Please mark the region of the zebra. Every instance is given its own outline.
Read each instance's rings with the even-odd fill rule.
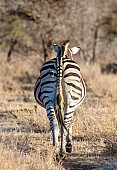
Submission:
[[[78,47],[68,48],[69,44],[69,41],[65,41],[61,46],[54,44],[53,49],[54,47],[54,50],[57,54],[56,58],[54,58],[44,63],[40,71],[40,75],[35,85],[34,94],[34,96],[36,100],[42,107],[46,109],[48,120],[49,118],[51,133],[52,131],[52,137],[53,145],[56,149],[58,148],[60,149],[60,153],[61,157],[64,153],[69,152],[69,154],[72,150],[72,131],[73,117],[74,111],[83,101],[86,95],[86,87],[83,79],[80,72],[80,69],[77,63],[73,60],[72,55],[77,53],[80,49],[80,47]],[[58,138],[59,134],[59,130],[60,132],[60,147]]]

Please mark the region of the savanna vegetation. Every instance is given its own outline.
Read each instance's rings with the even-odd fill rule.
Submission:
[[[117,170],[117,75],[107,71],[106,75],[102,73],[102,67],[109,63],[114,63],[116,68],[117,60],[117,4],[116,0],[81,0],[83,1],[77,0],[72,1],[68,0],[28,0],[22,0],[18,1],[12,0],[0,0],[0,86],[0,170],[17,170],[21,169],[28,170],[46,170],[44,169],[53,170],[77,170],[96,169],[101,170],[106,169],[111,170]],[[55,160],[55,154],[51,144],[51,135],[48,121],[45,110],[38,105],[34,100],[33,91],[35,82],[38,77],[40,68],[45,61],[55,56],[52,47],[54,43],[60,43],[67,39],[71,40],[70,46],[80,46],[81,50],[79,54],[74,57],[74,59],[79,65],[87,87],[87,95],[83,104],[75,111],[73,129],[73,152],[67,155],[66,159],[63,162],[59,163]]]

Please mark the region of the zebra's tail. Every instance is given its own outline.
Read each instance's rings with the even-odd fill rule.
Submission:
[[[65,41],[67,42],[64,42],[63,47],[62,45],[61,54],[60,52],[58,57],[57,55],[57,93],[56,97],[57,103],[56,101],[57,107],[57,115],[56,115],[60,126],[63,128],[65,128],[67,131],[67,129],[64,124],[63,118],[64,112],[64,100],[63,95],[62,80],[63,68],[62,63],[63,65],[62,60],[66,53],[69,43],[69,41]]]

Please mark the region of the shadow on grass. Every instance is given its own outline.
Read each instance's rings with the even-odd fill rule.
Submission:
[[[80,155],[82,154],[74,153],[70,154],[72,155],[68,155],[67,159],[64,161],[63,166],[66,170],[68,169],[71,170],[89,170],[96,169],[97,168],[97,164],[96,163],[92,163],[87,159],[86,161],[86,155],[84,154]]]
[[[66,159],[63,163],[63,167],[67,170],[116,170],[117,168],[117,155],[109,154],[108,154],[106,150],[106,146],[105,145],[101,145],[101,142],[99,137],[95,135],[96,136],[74,136],[73,139],[73,145],[74,149],[73,153],[67,155]]]
[[[117,158],[115,157],[109,156],[105,156],[102,154],[101,154],[97,156],[95,155],[94,157],[94,153],[90,154],[90,156],[89,157],[84,154],[73,153],[69,155],[68,156],[64,162],[63,161],[63,166],[66,170],[70,169],[68,170],[116,170],[117,168]]]

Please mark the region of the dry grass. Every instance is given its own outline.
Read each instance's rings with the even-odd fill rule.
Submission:
[[[64,162],[63,166],[56,163],[53,158],[55,157],[54,152],[51,145],[51,134],[49,128],[49,123],[45,113],[45,110],[38,106],[34,100],[33,93],[34,84],[39,73],[39,68],[41,67],[41,63],[36,63],[41,59],[37,56],[29,57],[24,60],[22,57],[17,59],[17,61],[14,57],[10,64],[5,62],[7,61],[1,59],[0,62],[3,67],[0,73],[0,156],[0,170],[17,170],[21,169],[28,170],[30,169],[35,170],[41,170],[73,169],[85,169],[90,169],[93,165],[101,167],[102,166],[108,168],[108,166],[112,168],[117,168],[117,161],[116,157],[117,153],[117,87],[117,76],[113,75],[103,75],[101,74],[99,65],[95,64],[91,66],[85,66],[81,64],[81,71],[87,85],[87,96],[84,102],[75,112],[74,118],[73,133],[73,154],[69,155],[65,162]],[[101,160],[108,156],[108,163]],[[101,159],[97,159],[96,155],[101,156]],[[89,156],[91,158],[89,161]],[[91,167],[89,168],[89,163]],[[79,162],[81,163],[79,166]]]
[[[3,170],[17,170],[21,169],[28,170],[32,169],[33,170],[43,170],[47,169],[50,170],[54,169],[58,170],[63,169],[60,165],[55,165],[53,158],[53,151],[51,147],[49,146],[44,149],[42,149],[41,145],[40,147],[37,152],[36,150],[35,152],[31,150],[27,152],[29,152],[30,153],[25,153],[23,149],[23,151],[20,151],[16,148],[18,147],[13,146],[13,149],[9,148],[10,147],[5,147],[1,145],[0,150],[0,156],[1,154],[0,163],[0,169]],[[28,148],[27,149],[28,151]]]

